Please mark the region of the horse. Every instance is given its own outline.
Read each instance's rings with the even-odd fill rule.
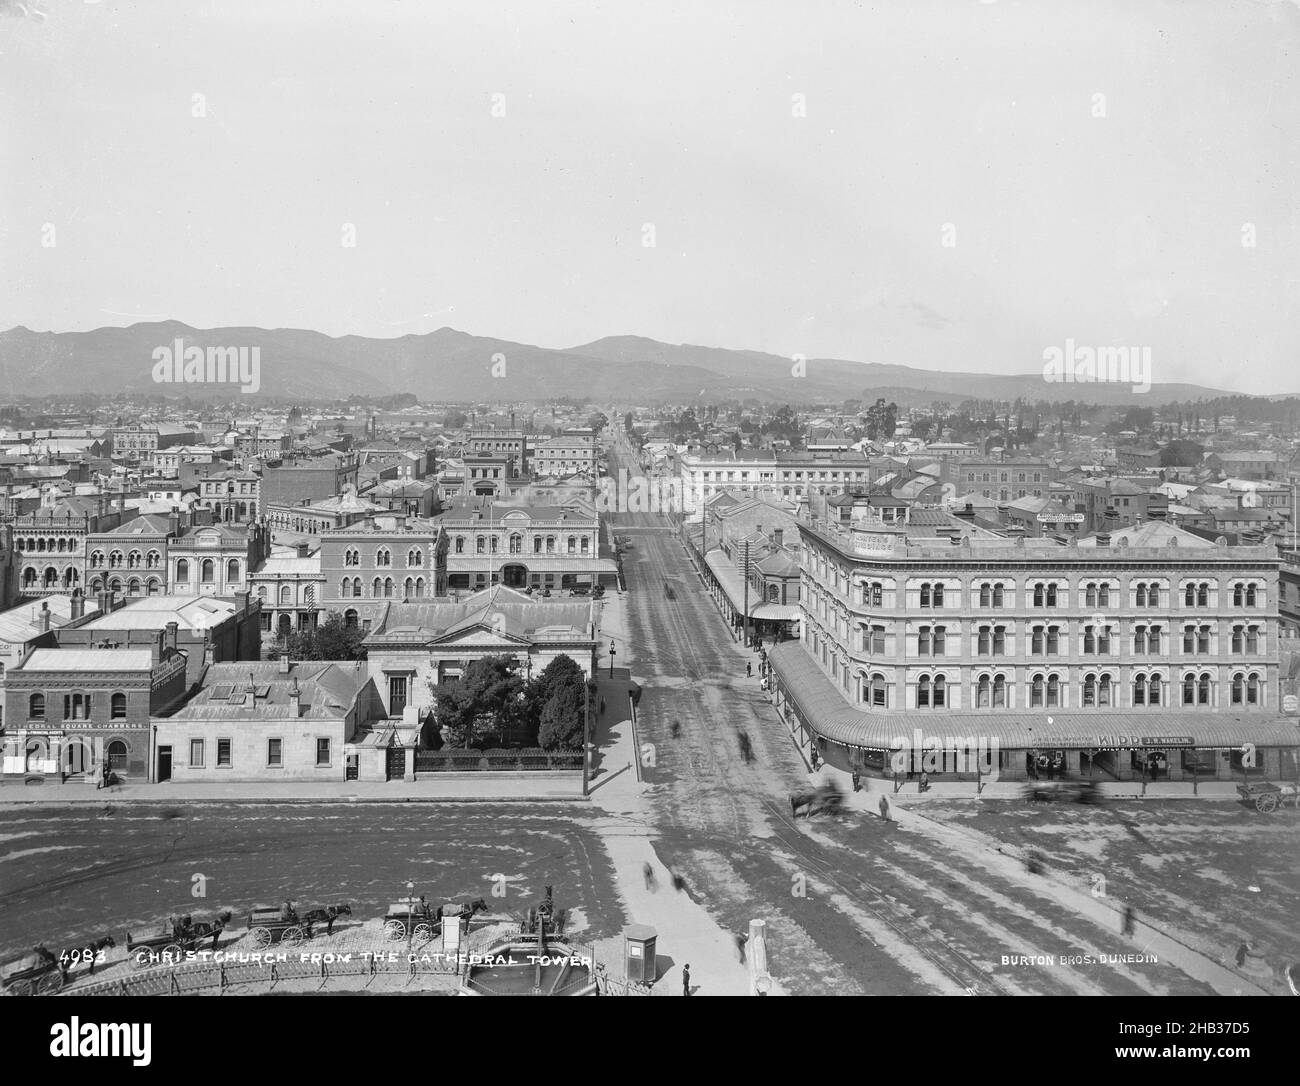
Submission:
[[[306,926],[308,938],[312,937],[312,926],[316,923],[325,922],[327,936],[332,935],[332,927],[337,918],[344,915],[350,916],[352,912],[350,905],[346,903],[341,903],[311,910],[304,915],[303,922]]]
[[[94,942],[66,948],[58,955],[59,968],[66,983],[71,967],[81,963],[89,963],[89,975],[93,975],[99,952],[105,948],[117,946],[113,936],[105,936]]]

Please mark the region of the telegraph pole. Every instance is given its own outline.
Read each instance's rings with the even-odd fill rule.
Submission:
[[[744,643],[747,648],[750,644],[749,619],[748,605],[749,595],[750,549],[750,541],[746,540],[744,544],[744,557],[743,562],[744,584],[743,606],[744,614]]]

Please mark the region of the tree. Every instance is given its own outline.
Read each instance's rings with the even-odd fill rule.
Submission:
[[[464,412],[456,411],[449,411],[444,414],[442,422],[443,427],[450,430],[455,430],[463,428],[469,421],[468,417]]]
[[[540,746],[547,750],[582,750],[584,741],[584,696],[581,680],[576,684],[566,684],[559,689],[546,701],[540,716],[538,739]]]
[[[467,747],[485,742],[489,736],[497,736],[521,722],[524,680],[516,673],[517,661],[511,656],[505,654],[480,658],[469,664],[460,680],[430,685],[436,707],[435,720],[447,744]]]
[[[291,659],[302,660],[366,660],[366,651],[363,646],[365,634],[360,628],[348,626],[338,613],[330,613],[322,625],[291,633],[283,641],[282,653]]]
[[[1197,443],[1186,439],[1176,439],[1161,449],[1159,463],[1161,467],[1196,465],[1200,463],[1204,453],[1204,447]]]
[[[596,412],[589,417],[587,421],[587,426],[592,430],[594,434],[599,434],[602,429],[608,424],[609,420],[607,416],[601,412]]]

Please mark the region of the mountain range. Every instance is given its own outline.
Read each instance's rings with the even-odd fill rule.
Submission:
[[[1146,406],[1230,394],[1188,383],[1153,384],[1147,393],[1135,393],[1131,384],[1048,384],[1040,373],[1008,375],[932,371],[899,365],[816,358],[800,360],[764,352],[671,344],[636,336],[612,336],[570,348],[554,349],[473,335],[447,327],[425,334],[383,339],[352,336],[332,337],[310,330],[239,327],[199,329],[168,320],[80,332],[36,332],[20,326],[0,333],[0,388],[33,396],[65,392],[229,396],[237,385],[155,384],[155,351],[181,340],[186,348],[259,347],[260,390],[251,396],[316,400],[410,392],[425,401],[541,401],[558,396],[590,398],[598,402],[639,403],[753,398],[761,401],[793,404],[883,397],[904,407],[965,400],[1076,400],[1102,404]]]

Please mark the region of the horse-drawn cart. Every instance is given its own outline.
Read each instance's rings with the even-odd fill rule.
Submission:
[[[56,993],[63,987],[64,979],[57,957],[43,946],[37,946],[33,952],[0,964],[0,990],[11,994],[20,996]]]
[[[1281,785],[1266,781],[1238,785],[1237,790],[1243,801],[1254,806],[1261,813],[1272,813],[1280,807],[1285,807],[1288,803],[1300,810],[1300,784],[1292,783]]]
[[[351,914],[351,905],[343,904],[314,908],[300,914],[289,900],[280,907],[261,906],[252,908],[248,916],[248,928],[252,933],[255,944],[262,949],[277,943],[283,945],[296,947],[306,939],[313,939],[315,924],[322,923],[326,925],[326,933],[331,935],[333,926],[338,917]]]
[[[383,926],[385,936],[391,940],[411,938],[418,942],[428,942],[441,932],[441,913],[428,904],[422,894],[419,898],[407,898],[389,905]]]
[[[222,912],[212,921],[194,922],[191,916],[173,917],[163,923],[159,932],[138,939],[127,933],[127,956],[133,967],[138,968],[158,964],[177,965],[183,960],[186,953],[196,950],[201,942],[211,938],[211,949],[215,949],[220,935],[232,918],[232,913],[228,910]]]

